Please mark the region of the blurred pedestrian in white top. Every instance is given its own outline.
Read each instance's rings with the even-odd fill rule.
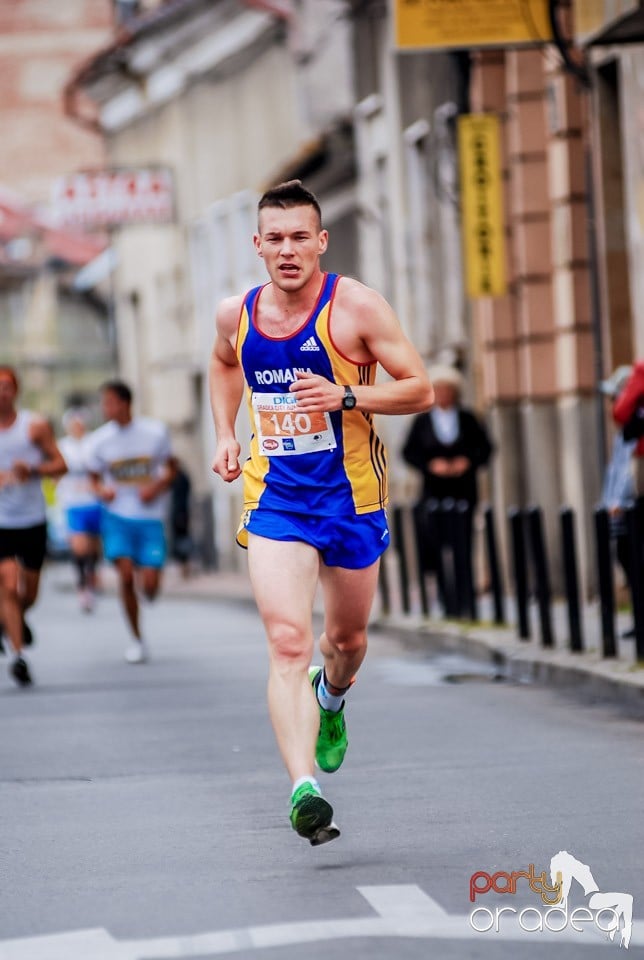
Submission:
[[[57,500],[65,512],[69,543],[77,573],[77,584],[80,608],[87,613],[94,609],[96,584],[96,570],[100,554],[101,505],[91,482],[87,465],[87,430],[89,422],[89,411],[82,407],[72,407],[66,411],[63,417],[63,424],[66,434],[58,443],[69,471],[60,479],[57,488]]]

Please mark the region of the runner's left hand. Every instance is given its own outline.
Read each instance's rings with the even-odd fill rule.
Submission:
[[[344,396],[344,387],[329,380],[319,375],[296,371],[296,381],[290,385],[289,391],[296,395],[298,411],[306,412],[328,412],[340,410]]]

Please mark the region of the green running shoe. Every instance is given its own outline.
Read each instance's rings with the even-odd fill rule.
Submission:
[[[344,701],[340,710],[336,712],[326,710],[318,703],[320,714],[320,727],[316,744],[316,762],[319,768],[328,773],[336,772],[342,764],[348,746],[348,742],[344,712]],[[317,695],[317,687],[322,671],[322,667],[312,665],[309,669],[309,678]]]
[[[314,846],[320,845],[337,838],[340,834],[340,830],[333,821],[333,808],[321,795],[318,789],[312,784],[307,782],[298,787],[291,797],[291,806],[290,819],[293,829],[301,836],[309,840],[310,844]]]

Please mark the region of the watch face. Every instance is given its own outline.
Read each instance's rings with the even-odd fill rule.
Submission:
[[[343,399],[343,409],[348,410],[353,409],[356,405],[356,398],[350,390],[347,390]]]

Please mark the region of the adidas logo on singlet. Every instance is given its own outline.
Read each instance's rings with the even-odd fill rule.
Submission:
[[[301,345],[300,350],[303,351],[319,351],[320,348],[314,336],[311,336]]]

